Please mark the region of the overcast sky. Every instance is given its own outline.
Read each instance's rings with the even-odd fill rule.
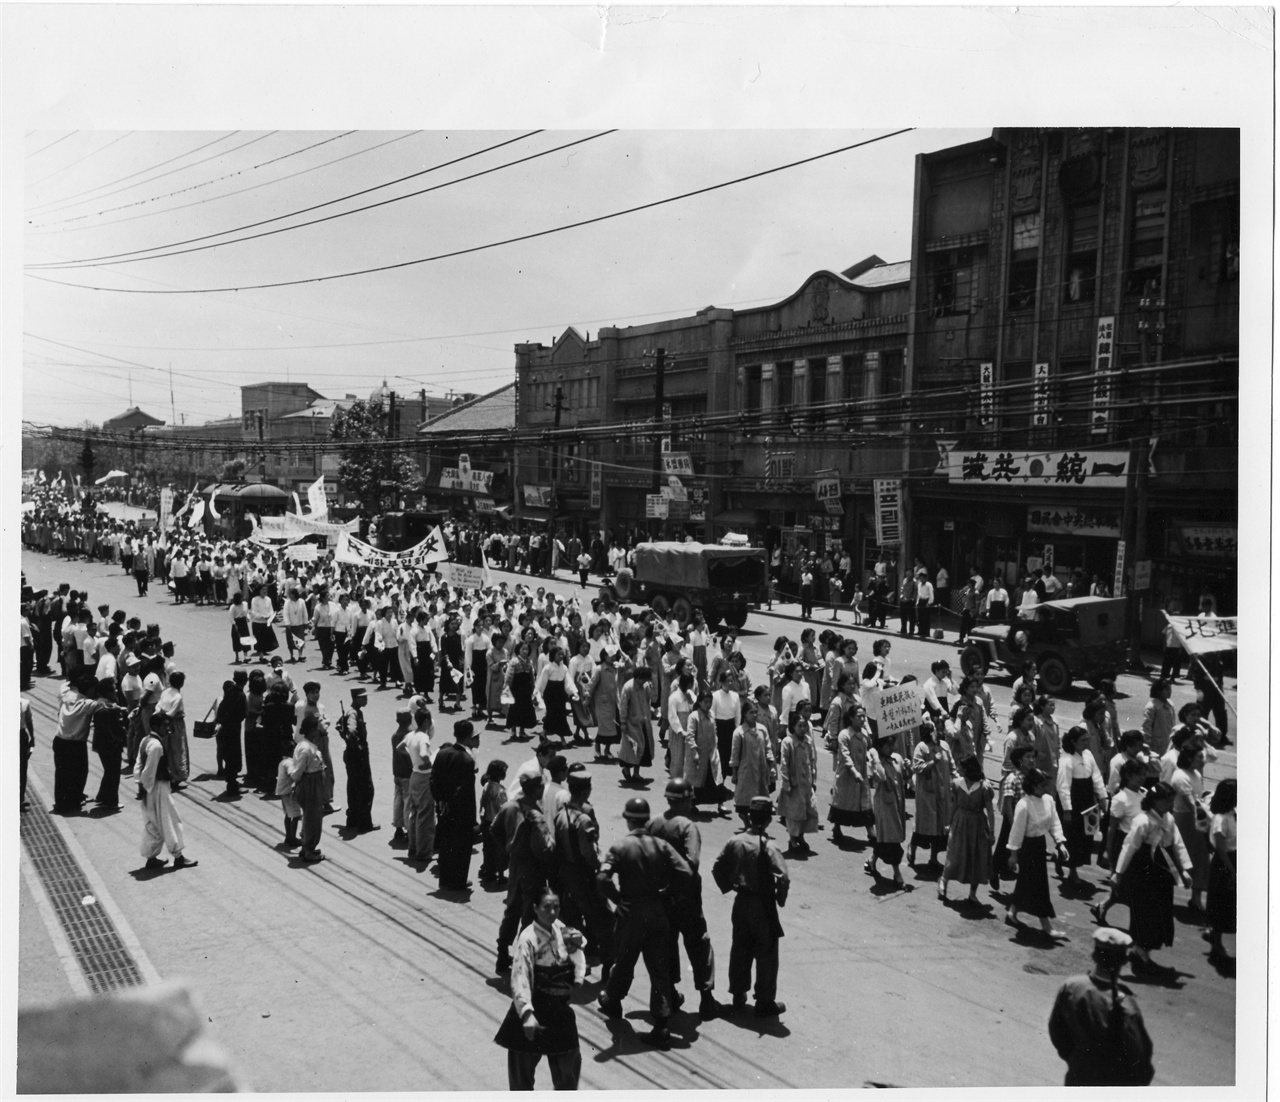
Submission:
[[[892,133],[881,130],[727,131],[394,131],[34,132],[26,137],[26,294],[24,394],[26,418],[65,424],[105,418],[133,404],[170,421],[169,368],[173,369],[173,409],[190,424],[239,412],[239,385],[262,380],[304,380],[326,396],[365,395],[385,377],[397,389],[483,392],[511,380],[516,341],[550,340],[570,324],[585,330],[685,314],[709,305],[738,306],[782,299],[817,269],[840,270],[873,253],[891,262],[909,257],[914,155],[985,136],[991,129],[913,131],[699,196],[540,238],[407,267],[286,287],[184,294],[142,294],[137,291],[201,290],[326,277],[480,246],[664,199]],[[167,247],[194,251],[154,260],[123,256]]]

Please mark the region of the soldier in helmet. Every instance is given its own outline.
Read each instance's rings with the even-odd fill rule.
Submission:
[[[505,847],[509,862],[508,892],[499,931],[495,969],[500,974],[509,972],[512,966],[511,947],[519,932],[532,921],[535,893],[548,883],[548,869],[555,856],[555,835],[542,810],[544,783],[540,773],[521,777],[521,797],[504,804],[489,828]]]
[[[615,962],[598,1004],[606,1017],[619,1018],[622,1014],[622,1002],[630,988],[637,960],[642,956],[650,979],[650,1008],[655,1028],[642,1038],[660,1049],[670,1047],[668,1021],[672,1012],[674,990],[671,983],[669,953],[670,925],[663,896],[690,881],[693,874],[684,859],[667,843],[647,833],[650,810],[647,800],[638,797],[628,800],[622,813],[631,832],[610,848],[598,875],[599,884],[617,908],[615,931]]]
[[[647,830],[649,834],[666,842],[687,862],[693,876],[683,890],[673,889],[666,897],[668,920],[670,925],[669,950],[673,988],[680,975],[679,940],[682,936],[689,959],[695,986],[700,992],[699,1015],[703,1021],[713,1020],[721,1008],[714,996],[714,954],[703,910],[699,869],[701,841],[699,829],[691,819],[693,808],[693,788],[688,780],[678,777],[670,780],[664,789],[669,810],[647,822]],[[677,1006],[683,1003],[683,997],[677,991],[675,998]]]
[[[607,981],[613,962],[613,919],[598,885],[597,876],[600,867],[599,828],[591,803],[592,779],[588,773],[570,771],[567,780],[569,801],[558,809],[554,821],[558,862],[557,872],[565,903],[564,914],[567,922],[583,930],[594,953],[599,959],[602,970],[601,981]]]
[[[732,940],[729,967],[729,985],[733,998],[733,1013],[741,1013],[745,1008],[753,961],[756,967],[756,1017],[781,1016],[786,1006],[776,1000],[779,961],[778,942],[783,933],[776,909],[785,904],[789,888],[789,877],[785,861],[777,846],[764,834],[774,812],[768,797],[753,797],[748,809],[748,828],[731,837],[714,863],[712,875],[722,893],[737,892],[732,913]]]

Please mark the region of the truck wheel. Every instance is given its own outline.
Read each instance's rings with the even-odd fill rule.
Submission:
[[[681,629],[687,628],[692,621],[694,611],[691,603],[686,597],[678,597],[672,602],[671,609]]]
[[[615,602],[615,596],[614,592],[610,586],[607,585],[599,587],[598,596],[602,604],[606,606],[611,605]]]
[[[626,600],[631,597],[634,585],[634,575],[630,568],[623,567],[616,574],[613,580],[613,588],[619,599]]]
[[[1058,695],[1064,692],[1070,687],[1072,680],[1068,667],[1060,658],[1053,656],[1041,660],[1038,670],[1038,678],[1045,691],[1052,695]]]
[[[725,612],[723,617],[726,624],[734,628],[739,629],[744,627],[747,619],[748,613],[746,608],[735,608]]]
[[[671,606],[666,597],[662,595],[655,595],[650,602],[650,607],[660,618],[665,618]]]
[[[980,648],[976,646],[968,646],[960,653],[960,669],[967,676],[977,673],[986,676],[988,664],[985,656]]]
[[[702,610],[707,629],[711,630],[715,628],[720,624],[722,617],[719,609],[715,608],[705,608]]]

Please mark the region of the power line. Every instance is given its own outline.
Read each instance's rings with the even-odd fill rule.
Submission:
[[[611,220],[705,194],[808,164],[910,132],[916,128],[901,129],[772,168],[610,213],[488,243],[406,261],[317,277],[244,285],[173,290],[147,290],[104,287],[63,282],[28,274],[30,278],[57,285],[90,290],[130,294],[200,294],[277,288],[323,282],[400,269],[474,253],[535,239]]]
[[[91,351],[68,343],[62,342],[36,334],[24,331],[23,335],[38,340],[82,354],[115,361],[117,363],[131,367],[136,367],[168,374],[166,370],[150,365],[142,363]],[[198,381],[240,389],[239,385],[216,379],[180,372],[176,372],[180,377],[192,379]]]
[[[184,249],[178,249],[155,256],[135,256],[141,252],[151,252],[155,249],[144,249],[113,255],[133,259],[94,258],[90,260],[27,266],[32,269],[59,270],[78,268],[117,265],[172,257],[245,242],[295,230],[360,213],[443,189],[534,160],[617,132],[610,130],[579,139],[465,176],[403,195],[297,224],[246,236],[232,241],[217,242]],[[243,227],[191,239],[201,241],[291,217],[353,198],[403,181],[391,181],[354,194]],[[523,139],[540,131],[519,137],[402,178],[408,179],[449,166]]]
[[[62,174],[77,166],[122,140],[135,133],[135,131],[128,131],[111,140],[104,145],[92,150],[76,160],[67,165],[59,167],[38,181],[26,183],[26,187],[31,188],[40,186],[55,176]]]
[[[79,227],[77,233],[87,228],[95,230],[136,220],[171,213],[212,202],[219,201],[286,181],[377,150],[422,133],[420,130],[414,130],[330,160],[263,182],[210,197],[172,206],[161,210],[144,212],[99,223],[91,227]],[[58,229],[30,229],[26,231],[28,236],[63,234],[69,231]]]
[[[62,203],[68,206],[78,205],[72,201],[144,174],[199,152],[234,136],[241,131],[232,131],[185,152],[119,178],[64,198],[32,206],[31,213],[47,207],[55,207]]]
[[[261,162],[170,192],[66,219],[54,224],[66,225],[100,215],[143,205],[204,188],[245,173],[255,171],[281,161],[297,156],[351,135],[356,131],[347,131],[304,147],[284,153]]]
[[[72,131],[63,135],[47,145],[38,150],[26,155],[28,160],[42,153],[73,136],[80,131]]]

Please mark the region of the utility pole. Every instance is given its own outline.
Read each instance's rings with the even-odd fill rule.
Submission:
[[[260,474],[261,480],[265,483],[267,477],[265,443],[265,410],[257,410],[256,414],[258,437],[260,448]]]
[[[553,424],[556,431],[552,445],[552,494],[553,500],[558,500],[559,483],[561,474],[561,444],[558,431],[561,425],[561,419],[564,406],[564,395],[562,387],[557,386],[553,398]]]
[[[655,357],[655,401],[653,451],[652,491],[656,495],[661,491],[663,473],[662,448],[662,426],[664,419],[664,403],[665,348],[658,348]],[[657,519],[652,527],[660,532],[662,521]]]
[[[169,383],[171,402],[171,425],[176,425],[177,418],[176,417],[175,407],[173,386],[172,367],[170,362],[168,366]]]
[[[387,420],[386,475],[385,486],[389,486],[392,482],[394,445],[390,442],[395,441],[397,428],[396,419],[397,415],[396,404],[396,394],[393,389],[389,392]]]

